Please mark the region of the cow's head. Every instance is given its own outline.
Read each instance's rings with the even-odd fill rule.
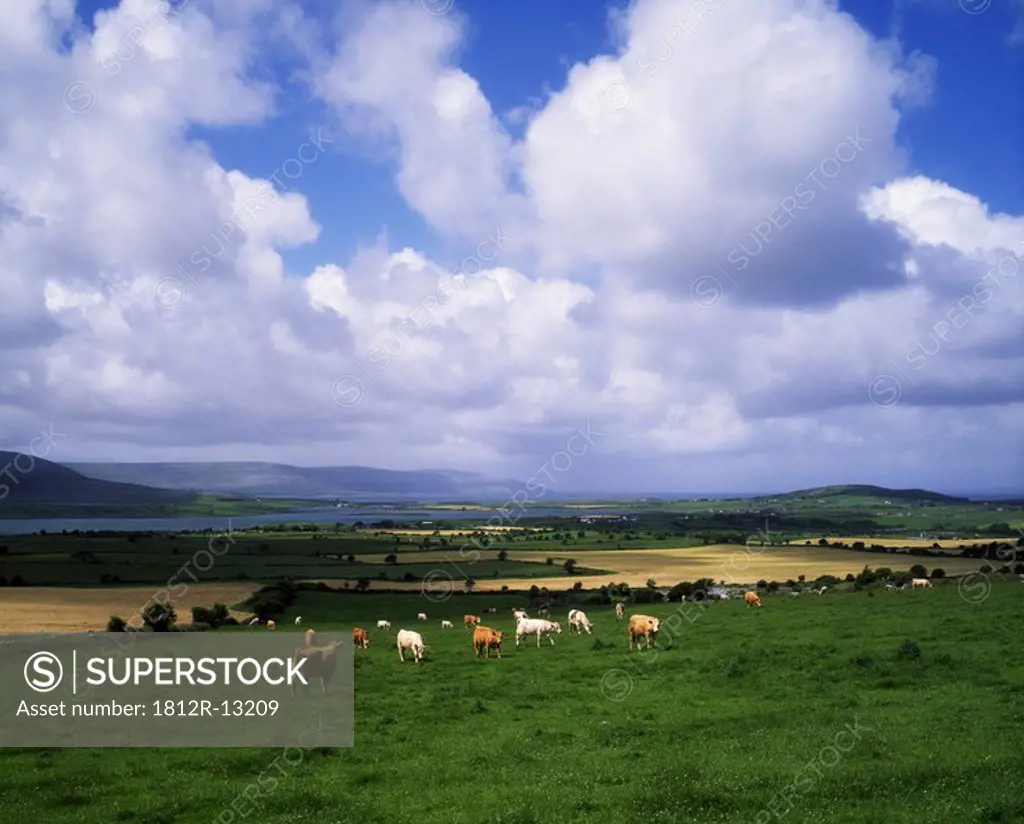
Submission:
[[[656,618],[652,618],[649,622],[649,628],[652,633],[656,635],[660,628],[660,620]]]
[[[556,622],[554,624],[555,630],[557,634],[561,634],[562,630],[560,623]]]

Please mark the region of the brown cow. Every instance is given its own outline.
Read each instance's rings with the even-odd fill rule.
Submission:
[[[655,639],[660,626],[660,622],[658,618],[640,614],[630,615],[628,624],[629,646],[631,652],[633,648],[634,641],[635,639],[639,650],[639,640],[642,638],[646,639],[646,647],[649,648]]]
[[[762,605],[760,598],[755,591],[747,591],[744,596],[747,607],[757,606],[755,607],[761,607]]]
[[[495,630],[481,625],[477,625],[474,630],[472,641],[475,655],[477,657],[486,652],[486,657],[490,657],[491,648],[495,650],[499,659],[501,658],[500,650],[500,646],[503,639],[508,633]]]
[[[326,686],[336,668],[337,658],[337,653],[341,645],[341,641],[336,641],[322,647],[310,646],[310,636],[306,634],[307,645],[302,648],[294,649],[292,656],[292,664],[294,668],[302,659],[306,659],[301,670],[306,681],[305,692],[308,695],[312,678],[320,678],[322,693],[326,693]],[[292,695],[296,695],[296,682],[292,681],[291,690]]]
[[[367,631],[363,628],[359,627],[354,627],[352,631],[354,644],[357,648],[361,648],[365,649],[369,647],[370,643]]]
[[[479,616],[468,614],[464,614],[464,626],[467,631],[475,625],[479,625],[481,620]]]

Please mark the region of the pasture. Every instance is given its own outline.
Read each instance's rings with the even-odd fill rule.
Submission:
[[[459,623],[463,612],[498,606],[499,616],[484,615],[486,625],[509,631],[515,596],[454,596],[436,604],[418,596],[304,592],[289,611],[320,630],[369,627],[372,647],[356,651],[356,746],[346,750],[305,750],[288,766],[276,750],[5,750],[3,821],[38,820],[53,824],[125,822],[156,824],[324,822],[491,824],[647,822],[820,822],[1006,822],[1024,819],[1020,733],[1024,718],[1024,662],[1015,655],[1024,587],[1015,581],[997,585],[981,603],[967,603],[951,581],[926,592],[887,593],[877,589],[816,597],[765,596],[763,609],[748,609],[739,601],[632,608],[664,619],[656,651],[627,654],[624,622],[617,622],[610,607],[586,609],[595,624],[594,636],[557,636],[554,646],[520,648],[506,638],[502,660],[475,660]],[[393,633],[403,626],[421,631],[428,646],[424,664],[398,663]],[[373,630],[378,617],[393,621],[392,633]],[[440,630],[442,617],[456,622],[455,630]],[[427,625],[413,620],[421,609],[430,615]]]

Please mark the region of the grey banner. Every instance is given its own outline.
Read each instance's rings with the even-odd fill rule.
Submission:
[[[0,635],[0,747],[351,747],[354,743],[353,644],[351,634],[317,633],[309,643],[303,633],[221,630],[207,632],[58,634]]]

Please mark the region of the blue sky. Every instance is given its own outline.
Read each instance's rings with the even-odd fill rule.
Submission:
[[[1015,271],[1023,256],[1020,3],[1015,0],[857,2],[726,0],[684,36],[676,24],[695,13],[691,0],[467,2],[436,15],[438,0],[328,3],[311,0],[191,0],[164,20],[155,0],[65,3],[30,0],[3,33],[7,70],[22,80],[0,96],[3,273],[7,301],[0,309],[0,422],[10,445],[57,420],[70,431],[65,460],[261,460],[399,468],[446,467],[528,478],[581,427],[594,426],[600,444],[566,470],[562,486],[616,491],[751,490],[850,482],[960,489],[1024,487],[1021,460],[1024,295]],[[178,267],[269,191],[271,202],[220,246],[203,278],[187,283]],[[287,188],[266,181],[319,129],[333,140]],[[642,62],[674,28],[680,37],[650,75]],[[132,48],[133,19],[161,21]]]

